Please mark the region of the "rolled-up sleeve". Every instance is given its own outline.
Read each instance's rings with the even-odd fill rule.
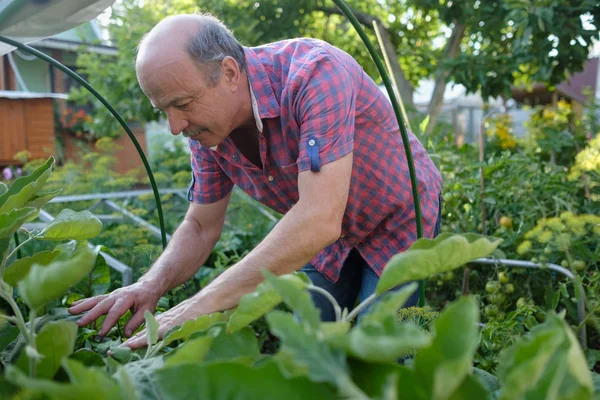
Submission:
[[[210,149],[202,147],[197,141],[189,140],[189,145],[191,152],[192,179],[187,194],[188,201],[200,204],[210,204],[220,200],[230,193],[234,185],[230,178],[226,175],[216,160],[214,155]]]
[[[311,64],[310,69],[304,71],[303,81],[298,90],[294,100],[296,117],[300,125],[299,155],[297,162],[299,172],[310,169],[316,173],[321,166],[339,159],[353,150],[354,139],[356,104],[356,84],[354,76],[348,71],[344,65],[326,53],[320,53],[317,60]]]

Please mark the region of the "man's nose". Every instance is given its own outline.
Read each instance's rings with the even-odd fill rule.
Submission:
[[[186,120],[182,118],[172,114],[168,114],[168,119],[170,130],[172,134],[173,135],[177,135],[181,133],[183,131],[189,126],[189,122]]]

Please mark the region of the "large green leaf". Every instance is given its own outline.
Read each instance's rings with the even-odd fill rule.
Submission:
[[[203,315],[195,319],[184,322],[182,325],[172,328],[165,333],[161,346],[167,346],[173,342],[179,340],[183,340],[189,337],[193,334],[197,332],[206,330],[213,325],[226,319],[229,314],[217,312],[215,313]]]
[[[439,400],[446,400],[458,388],[467,375],[472,374],[472,359],[478,344],[478,332],[479,312],[476,300],[472,297],[464,297],[447,307],[437,320],[433,324],[433,331],[435,335],[431,346],[423,349],[418,352],[415,359],[415,370],[417,379],[422,391],[428,394],[428,398]]]
[[[213,337],[212,343],[204,358],[205,361],[219,361],[244,357],[252,359],[257,358],[260,354],[258,343],[254,330],[248,327],[233,333],[227,333],[224,321],[210,328],[209,332]],[[206,335],[202,332],[202,336]]]
[[[284,300],[269,282],[265,281],[257,286],[256,290],[241,297],[239,304],[232,314],[228,322],[227,329],[231,332],[241,329],[247,326],[270,311],[276,306]],[[282,279],[290,282],[299,288],[307,287],[308,283],[302,276],[289,274],[279,277]]]
[[[61,252],[54,250],[56,251],[43,251],[32,256],[23,258],[15,261],[5,270],[4,278],[5,282],[12,286],[16,286],[18,282],[25,278],[26,275],[30,272],[31,268],[34,264],[42,265],[46,265],[53,261]]]
[[[212,344],[215,334],[206,334],[208,335],[201,336],[188,340],[174,351],[170,352],[165,358],[165,366],[170,366],[182,364],[191,364],[200,363],[204,358],[208,352]],[[219,332],[213,331],[217,334]]]
[[[77,326],[74,322],[66,321],[56,321],[45,324],[36,337],[36,351],[43,356],[36,366],[36,378],[43,378],[52,379],[58,370],[64,357],[68,356],[73,352],[77,333]],[[23,372],[28,372],[29,364],[29,359],[23,350],[16,364]]]
[[[218,400],[256,400],[285,398],[287,400],[304,399],[319,400],[332,399],[336,396],[327,385],[315,383],[301,377],[292,379],[288,379],[283,376],[275,363],[271,362],[256,368],[236,363],[213,363],[206,365],[178,365],[162,369],[154,374],[157,385],[160,389],[161,399],[170,400],[205,399]]]
[[[290,279],[283,276],[277,277],[267,270],[263,270],[263,274],[267,280],[287,305],[296,313],[303,323],[306,323],[312,329],[318,329],[320,322],[320,312],[314,304],[310,294],[306,288],[307,284],[301,285],[297,284],[297,279]]]
[[[448,399],[451,400],[471,400],[475,399],[480,400],[488,400],[492,398],[491,394],[477,378],[476,375],[469,375],[463,380],[461,384],[456,390]]]
[[[332,348],[326,343],[313,331],[309,330],[307,326],[298,322],[292,314],[276,310],[268,314],[266,318],[271,332],[281,339],[283,348],[294,356],[298,364],[308,366],[308,377],[315,382],[327,382],[336,386],[342,396],[347,396],[351,398],[367,398],[350,378],[345,355],[341,350]]]
[[[17,209],[7,213],[0,213],[0,239],[8,238],[22,226],[26,222],[32,219],[37,215],[38,211],[37,209],[30,207],[25,208]]]
[[[398,311],[406,302],[413,292],[417,289],[418,285],[415,283],[411,283],[396,291],[390,292],[383,295],[375,303],[371,305],[369,311],[359,319],[359,325],[370,324],[375,324],[379,323],[390,316],[396,316]]]
[[[414,392],[414,372],[407,367],[396,363],[370,363],[355,359],[350,359],[349,364],[351,371],[353,380],[371,399],[385,399],[384,394],[384,387],[389,380],[393,379],[397,382],[403,382],[399,385],[400,395],[394,398],[417,400],[419,399]]]
[[[342,346],[350,355],[366,361],[377,362],[394,362],[400,357],[413,352],[413,351],[430,345],[431,339],[430,335],[416,325],[409,323],[399,323],[394,315],[390,315],[377,324],[369,324],[361,325],[351,330],[349,334],[340,337],[336,339],[337,345]]]
[[[124,367],[120,367],[117,372],[113,374],[113,378],[115,378],[119,384],[122,399],[133,400],[140,399],[134,382],[132,378]]]
[[[26,204],[26,206],[38,208],[41,208],[56,196],[61,193],[63,189],[58,189],[51,191],[47,192],[39,193],[29,200]]]
[[[8,251],[10,245],[11,239],[10,237],[5,237],[7,238],[0,238],[0,258],[1,260],[4,255],[4,253]]]
[[[97,353],[89,349],[85,348],[81,348],[73,353],[69,358],[77,361],[81,363],[87,367],[95,366],[100,367],[105,367],[106,364],[103,358]]]
[[[95,368],[86,368],[78,362],[73,360],[65,359],[62,364],[70,379],[71,383],[60,383],[45,379],[33,379],[27,376],[15,366],[8,366],[5,373],[7,380],[20,387],[25,388],[37,393],[43,393],[55,399],[68,400],[79,400],[83,399],[90,400],[120,399],[127,400],[121,397],[119,386],[112,379],[99,369]]]
[[[91,270],[94,260],[94,253],[85,247],[82,247],[74,252],[72,257],[66,260],[58,259],[45,266],[41,265],[33,265],[29,274],[22,280],[18,284],[19,292],[26,303],[30,308],[36,309],[50,301],[58,298],[64,294],[69,288],[77,283]]]
[[[0,183],[0,196],[4,194],[8,191],[8,186],[5,184],[1,182]]]
[[[31,199],[35,196],[44,184],[51,174],[51,169],[54,162],[54,158],[50,157],[45,164],[29,175],[17,178],[4,194],[0,195],[0,213],[8,212],[15,208],[22,208]]]
[[[134,383],[140,398],[146,400],[162,400],[166,398],[160,394],[154,374],[154,372],[162,368],[164,364],[162,357],[152,357],[152,358],[145,360],[130,362],[124,366],[124,367]],[[178,382],[181,386],[182,379]]]
[[[590,373],[584,356],[575,337],[566,323],[555,315],[549,313],[544,324],[536,326],[527,337],[522,338],[512,346],[501,353],[499,360],[498,375],[502,382],[502,399],[579,399],[584,400],[593,398],[593,386]]]
[[[78,212],[68,209],[63,209],[55,219],[48,224],[38,237],[38,239],[47,240],[86,240],[96,236],[102,231],[102,222],[89,211],[86,210]]]
[[[387,264],[384,269],[376,289],[377,294],[383,293],[403,283],[424,279],[435,274],[457,268],[476,259],[487,256],[493,252],[503,239],[492,238],[470,233],[458,235],[447,233],[442,233],[434,239],[421,238],[414,243],[407,250],[394,256]]]

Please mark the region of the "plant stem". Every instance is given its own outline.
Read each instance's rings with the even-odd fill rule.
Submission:
[[[18,306],[12,297],[0,288],[0,298],[4,299],[11,307],[15,315],[14,317],[16,325],[18,326],[21,332],[26,339],[27,343],[29,341],[29,337],[26,325],[22,314]]]
[[[336,322],[340,321],[341,319],[341,312],[342,312],[341,308],[335,298],[328,292],[324,289],[320,287],[314,285],[310,285],[309,284],[308,289],[321,294],[327,298],[330,302],[332,305],[334,309],[336,318]]]
[[[3,319],[13,324],[17,324],[17,320],[16,318],[1,314],[0,315],[0,319]]]
[[[6,259],[7,260],[17,253],[17,251],[21,248],[27,243],[35,238],[35,236],[30,236],[30,237],[21,243],[10,253]]]
[[[372,304],[377,297],[377,294],[374,293],[371,295],[357,306],[357,307],[352,310],[345,319],[345,321],[351,321],[362,311]]]
[[[29,325],[30,323],[30,329],[29,346],[36,350],[35,335],[36,337],[35,328],[35,324],[36,312],[32,309],[30,312]],[[29,357],[29,367],[30,377],[33,378],[35,377],[37,359],[33,358],[34,357]]]
[[[0,280],[2,279],[8,257],[8,251],[5,251],[2,256],[2,261],[0,265]]]

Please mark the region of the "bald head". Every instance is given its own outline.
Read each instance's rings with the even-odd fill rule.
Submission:
[[[209,14],[183,14],[168,17],[159,22],[144,38],[141,42],[136,60],[136,69],[139,75],[149,66],[155,67],[159,65],[167,66],[172,63],[193,62],[204,75],[209,85],[214,84],[218,81],[220,73],[220,63],[225,57],[230,56],[237,62],[241,70],[245,70],[245,59],[243,49],[231,32],[221,21]]]

